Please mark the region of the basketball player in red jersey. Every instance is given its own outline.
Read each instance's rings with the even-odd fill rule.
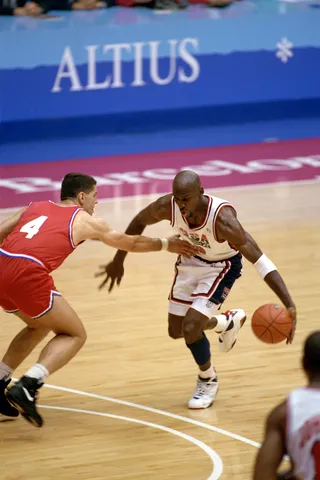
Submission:
[[[320,329],[310,334],[305,341],[302,365],[308,380],[308,387],[294,389],[285,401],[273,409],[267,417],[263,444],[256,457],[253,480],[320,480]],[[292,467],[290,471],[277,473],[279,467],[285,454],[288,454],[291,461]]]
[[[169,335],[172,339],[184,338],[186,344],[199,368],[196,389],[188,403],[190,409],[209,408],[215,400],[218,390],[218,378],[211,362],[210,342],[203,330],[213,330],[219,334],[218,343],[220,351],[229,352],[235,344],[239,332],[245,320],[245,312],[241,309],[228,310],[222,314],[218,312],[237,279],[241,276],[242,264],[242,255],[254,265],[259,274],[287,308],[293,321],[293,327],[288,337],[288,343],[293,341],[296,319],[295,306],[286,286],[275,265],[261,250],[255,241],[239,222],[235,208],[226,200],[205,194],[198,175],[192,171],[185,170],[178,173],[174,179],[172,193],[161,197],[136,215],[126,230],[126,234],[141,234],[147,226],[166,220],[170,221],[173,228],[184,238],[201,249],[199,254],[189,259],[177,258],[174,280],[169,297],[168,313]],[[119,286],[124,272],[123,264],[127,253],[119,250],[115,255],[113,261],[106,265],[99,274],[106,275],[101,287],[111,280],[109,292],[113,287],[116,280]]]
[[[152,238],[141,236],[130,236],[113,230],[104,220],[92,217],[97,200],[96,182],[93,177],[77,173],[70,173],[65,176],[61,188],[61,204],[56,204],[50,201],[31,203],[27,208],[0,224],[0,304],[7,312],[14,313],[28,325],[14,338],[0,364],[0,413],[10,416],[17,416],[19,412],[35,426],[40,427],[43,421],[36,408],[36,397],[47,376],[67,364],[77,353],[86,341],[86,334],[83,324],[73,309],[57,290],[49,273],[59,267],[77,245],[88,239],[97,239],[112,247],[133,252],[150,252],[165,249],[170,252],[190,256],[196,254],[198,249],[174,236],[167,239]],[[22,378],[8,390],[5,397],[5,389],[10,381],[11,374],[50,331],[55,332],[55,337],[50,340],[41,352],[37,363],[30,368]]]

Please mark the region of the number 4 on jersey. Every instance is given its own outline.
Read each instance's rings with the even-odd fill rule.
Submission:
[[[33,238],[39,231],[41,227],[48,218],[47,216],[41,216],[27,223],[21,227],[20,232],[25,233],[27,233],[26,238],[29,239]]]

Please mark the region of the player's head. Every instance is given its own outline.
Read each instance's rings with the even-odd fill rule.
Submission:
[[[97,203],[97,197],[96,180],[92,177],[88,175],[79,173],[68,173],[64,178],[62,182],[61,188],[61,192],[60,196],[62,201],[71,199],[73,200],[88,213],[91,215],[93,214],[95,206]]]
[[[195,212],[202,198],[204,191],[201,185],[200,179],[198,175],[193,171],[189,170],[183,170],[177,174],[173,181],[173,185],[172,192],[175,200],[180,210],[182,215],[187,218],[192,216]]]
[[[306,340],[304,345],[303,360],[303,367],[310,381],[315,379],[320,380],[320,330],[317,330],[309,335]]]

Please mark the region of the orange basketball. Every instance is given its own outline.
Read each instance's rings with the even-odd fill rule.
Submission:
[[[252,317],[251,325],[253,332],[257,338],[266,343],[273,344],[279,343],[285,340],[289,334],[292,328],[292,320],[285,308],[276,304],[266,304],[259,307],[254,313]]]

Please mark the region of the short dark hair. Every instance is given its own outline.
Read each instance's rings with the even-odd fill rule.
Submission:
[[[303,362],[304,369],[308,372],[312,374],[320,375],[320,329],[310,334],[305,341],[304,347]]]
[[[65,200],[69,198],[74,198],[81,192],[89,193],[93,189],[97,182],[93,177],[85,174],[79,173],[69,173],[65,175],[65,176],[62,182],[61,189],[61,193],[60,195],[61,201]]]

